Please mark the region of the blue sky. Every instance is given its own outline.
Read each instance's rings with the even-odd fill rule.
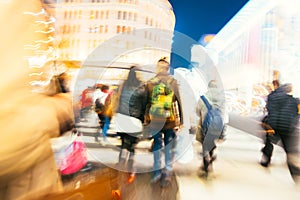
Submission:
[[[175,30],[179,32],[183,33],[194,39],[198,41],[200,37],[204,34],[215,34],[236,14],[249,0],[169,0],[169,1],[173,7],[176,19]]]
[[[173,8],[175,14],[176,22],[175,26],[175,30],[181,34],[175,34],[173,38],[173,42],[171,58],[171,65],[175,68],[179,67],[183,67],[190,68],[190,53],[191,49],[190,49],[193,44],[197,43],[203,34],[217,34],[226,24],[249,0],[169,0]],[[182,37],[181,33],[189,37],[188,41],[185,37]],[[177,53],[180,52],[180,55]]]

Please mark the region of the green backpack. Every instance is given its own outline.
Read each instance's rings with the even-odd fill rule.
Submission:
[[[153,90],[151,96],[151,106],[149,112],[151,118],[160,119],[164,118],[168,121],[174,121],[175,119],[174,112],[172,108],[173,99],[174,97],[174,93],[172,89],[171,90],[170,85],[173,80],[172,78],[168,78],[167,84],[162,83],[158,78],[155,78],[151,81],[153,85],[154,84]]]

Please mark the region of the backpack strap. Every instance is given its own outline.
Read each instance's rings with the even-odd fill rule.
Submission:
[[[203,95],[200,96],[200,97],[205,104],[208,110],[211,110],[212,108],[212,107],[209,103],[205,96]]]
[[[169,77],[167,81],[167,85],[170,86],[171,86],[174,79],[173,77]]]

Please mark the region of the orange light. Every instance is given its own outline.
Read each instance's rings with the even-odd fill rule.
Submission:
[[[204,42],[207,43],[211,41],[215,36],[216,35],[206,35],[204,38]]]

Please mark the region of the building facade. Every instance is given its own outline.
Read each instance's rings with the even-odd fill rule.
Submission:
[[[300,32],[300,7],[298,2],[287,0],[269,0],[265,1],[253,0],[247,3],[220,31],[205,48],[215,64],[223,82],[224,88],[228,90],[235,90],[239,96],[246,100],[247,107],[251,105],[253,95],[260,95],[255,92],[254,87],[258,85],[264,85],[269,84],[273,79],[278,79],[283,83],[292,82],[294,86],[294,95],[299,97],[300,91],[298,77],[300,75],[298,67],[300,60],[299,52],[300,46],[299,41],[296,37]],[[192,61],[197,63],[197,56],[192,57]],[[192,54],[197,55],[195,46]]]
[[[55,6],[55,15],[56,21],[55,25],[57,40],[59,44],[56,54],[59,59],[68,60],[86,60],[94,50],[100,46],[104,45],[101,55],[95,55],[95,60],[111,59],[124,56],[122,62],[145,64],[152,61],[162,54],[162,52],[151,52],[151,54],[147,54],[147,59],[143,54],[132,56],[116,55],[116,49],[121,49],[122,52],[128,50],[152,47],[154,43],[160,43],[165,41],[165,38],[161,38],[159,34],[155,34],[157,30],[164,30],[173,32],[175,24],[175,17],[170,3],[166,0],[75,0],[58,0]],[[171,50],[171,38],[168,42],[164,44],[164,48],[169,51]],[[143,59],[139,58],[141,55]]]

